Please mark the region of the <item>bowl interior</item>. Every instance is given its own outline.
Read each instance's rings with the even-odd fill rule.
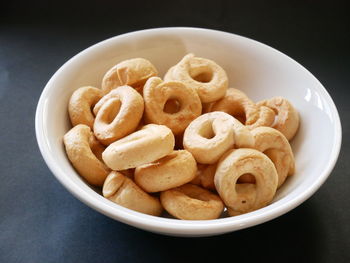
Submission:
[[[102,212],[124,222],[135,225],[139,218],[145,219],[136,226],[153,231],[170,233],[175,231],[167,229],[178,220],[164,219],[158,227],[146,225],[156,218],[144,215],[120,207],[105,200],[82,180],[69,163],[62,142],[62,137],[70,128],[67,110],[67,105],[72,92],[78,88],[86,85],[99,87],[104,74],[108,69],[122,60],[137,57],[143,57],[150,60],[156,67],[162,77],[170,66],[175,64],[186,54],[191,52],[198,56],[212,59],[225,69],[229,77],[229,86],[241,89],[253,100],[257,101],[275,96],[282,96],[290,100],[299,112],[301,118],[300,129],[291,144],[295,155],[296,171],[278,191],[272,204],[266,208],[238,217],[215,220],[206,223],[207,230],[200,232],[204,227],[203,223],[192,221],[181,225],[198,227],[196,231],[179,230],[178,234],[184,233],[196,235],[230,231],[268,220],[291,209],[306,199],[324,182],[333,166],[339,151],[340,141],[340,128],[339,119],[335,106],[326,91],[313,75],[289,57],[265,45],[243,37],[217,31],[186,28],[166,28],[162,29],[141,31],[120,36],[102,42],[80,53],[65,64],[53,77],[46,86],[38,106],[37,117],[37,134],[40,148],[47,163],[58,179],[72,192],[82,200]],[[214,228],[220,221],[224,222],[225,227]],[[254,217],[247,223],[243,220]],[[168,224],[161,229],[163,223]]]

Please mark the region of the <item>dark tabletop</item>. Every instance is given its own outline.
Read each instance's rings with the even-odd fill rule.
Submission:
[[[246,259],[276,262],[350,262],[350,162],[349,158],[350,138],[350,93],[349,89],[350,77],[350,23],[345,5],[329,1],[324,3],[310,0],[283,2],[246,1],[242,4],[235,1],[166,1],[103,1],[92,3],[84,1],[42,1],[10,1],[0,4],[0,148],[0,262],[182,262],[210,260],[217,263],[224,259],[236,262]],[[343,138],[342,148],[338,162],[326,183],[309,200],[290,212],[272,221],[247,229],[220,236],[203,238],[175,238],[145,232],[115,221],[91,209],[72,196],[52,175],[41,156],[35,139],[34,120],[35,110],[40,95],[46,83],[55,71],[72,56],[91,45],[107,38],[131,31],[164,26],[192,26],[223,30],[249,37],[267,44],[287,54],[303,65],[321,81],[331,95],[338,108],[342,122]]]

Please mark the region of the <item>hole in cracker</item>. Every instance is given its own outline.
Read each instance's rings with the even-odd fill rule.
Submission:
[[[181,106],[180,102],[176,99],[168,99],[164,106],[163,111],[166,113],[172,114],[176,113],[180,111]]]
[[[244,125],[245,125],[246,121],[246,117],[244,113],[240,114],[239,114],[232,116],[234,117]]]
[[[105,118],[105,122],[108,124],[112,123],[114,119],[115,119],[118,114],[120,110],[121,106],[120,100],[116,99],[111,99],[111,100],[107,102],[109,103],[108,112],[106,114]]]
[[[253,174],[247,173],[242,175],[238,178],[237,183],[238,184],[247,184],[245,183],[251,184],[255,184],[256,182],[255,176]]]
[[[199,135],[203,137],[203,138],[210,139],[214,138],[215,136],[216,135],[214,130],[213,129],[212,122],[208,122],[204,123],[204,124],[199,131]]]
[[[207,72],[202,72],[198,74],[194,75],[191,75],[191,76],[195,81],[203,83],[207,83],[211,81],[213,77],[213,73],[210,71],[205,71]]]

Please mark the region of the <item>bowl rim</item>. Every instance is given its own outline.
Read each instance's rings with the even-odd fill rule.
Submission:
[[[140,30],[118,35],[99,42],[83,50],[64,63],[54,74],[47,83],[41,94],[37,105],[35,117],[35,129],[37,142],[41,153],[48,167],[60,183],[77,198],[89,206],[111,218],[116,219],[124,223],[154,232],[181,235],[207,235],[223,233],[241,229],[260,224],[273,219],[293,209],[312,196],[327,179],[334,167],[338,158],[340,152],[342,137],[342,131],[340,119],[336,106],[328,92],[316,77],[303,66],[296,61],[285,54],[261,42],[242,36],[232,33],[211,29],[192,27],[161,27]],[[284,56],[302,70],[311,75],[318,84],[317,88],[328,104],[330,108],[334,122],[333,130],[335,135],[334,142],[327,165],[316,181],[298,195],[293,198],[288,199],[288,195],[264,208],[245,214],[233,217],[199,221],[193,220],[182,220],[146,215],[120,206],[106,199],[88,187],[82,191],[81,187],[74,183],[70,177],[66,175],[50,153],[50,148],[46,137],[44,123],[44,117],[45,99],[56,79],[67,65],[88,53],[94,49],[98,49],[114,41],[134,35],[141,34],[156,33],[168,33],[172,31],[174,33],[180,33],[184,31],[192,31],[219,34],[223,34],[227,37],[233,37],[241,38],[246,41],[253,41],[254,44],[262,45],[274,52]],[[281,200],[284,200],[283,205],[278,205]]]

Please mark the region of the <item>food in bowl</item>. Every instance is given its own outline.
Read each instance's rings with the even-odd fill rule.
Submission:
[[[150,215],[161,215],[163,208],[175,218],[191,220],[205,220],[214,219],[224,216],[234,216],[257,210],[269,204],[272,200],[277,190],[294,171],[294,156],[289,142],[295,135],[299,126],[299,114],[288,100],[279,96],[256,103],[240,90],[230,88],[225,70],[214,61],[188,54],[168,70],[163,80],[156,76],[158,71],[151,62],[143,58],[136,58],[123,61],[110,69],[103,78],[101,89],[93,87],[82,87],[75,91],[71,97],[68,109],[73,128],[63,137],[67,155],[75,169],[91,184],[102,188],[103,196],[120,205]],[[228,212],[223,213],[225,206]]]
[[[69,192],[89,207],[115,220],[144,230],[166,235],[194,237],[217,235],[251,227],[274,219],[290,211],[305,201],[316,192],[329,176],[337,160],[341,145],[341,123],[335,104],[325,88],[316,77],[296,61],[279,51],[257,41],[234,34],[215,30],[196,28],[169,28],[169,27],[143,30],[116,36],[96,44],[74,56],[58,69],[45,86],[38,102],[35,120],[36,137],[41,154],[53,175]],[[302,116],[297,134],[290,143],[293,149],[297,170],[277,191],[272,202],[265,207],[242,215],[210,220],[176,220],[165,214],[161,217],[140,213],[116,204],[101,195],[101,188],[87,183],[76,171],[67,157],[62,140],[63,136],[72,127],[66,110],[69,99],[77,88],[89,85],[100,87],[104,75],[112,66],[127,59],[141,57],[148,59],[156,66],[159,76],[164,76],[168,69],[180,61],[183,56],[191,51],[199,56],[210,58],[224,68],[229,79],[230,86],[239,88],[255,102],[278,95],[288,99],[298,110],[302,110]],[[203,172],[202,176],[195,179],[205,186],[215,188],[212,184],[212,171],[216,169],[215,165],[198,165],[198,170]],[[176,101],[168,101],[164,111],[178,109]],[[203,106],[203,114],[211,104],[206,102]],[[125,170],[121,172],[127,176],[131,175],[131,171]],[[176,147],[182,148],[177,140]]]

